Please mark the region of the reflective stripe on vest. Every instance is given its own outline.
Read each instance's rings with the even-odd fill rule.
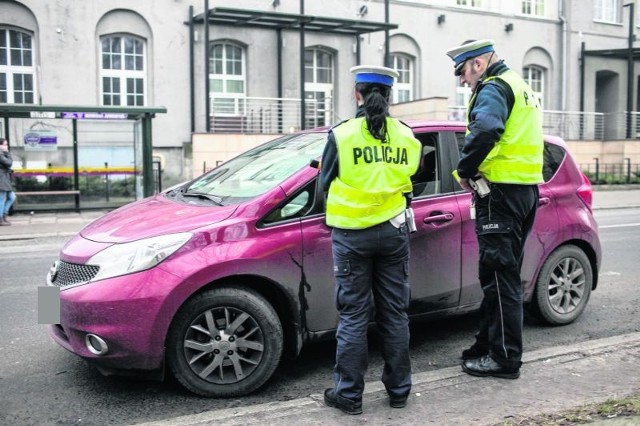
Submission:
[[[537,98],[526,82],[514,71],[509,70],[500,75],[487,78],[482,84],[494,79],[500,79],[510,86],[514,94],[514,105],[505,125],[505,130],[502,136],[478,168],[479,170],[490,182],[518,184],[537,184],[543,182],[542,174],[544,145],[542,131],[542,115]],[[471,99],[469,105],[470,112],[475,99],[475,94]]]
[[[417,171],[421,153],[421,144],[413,135],[411,129],[398,121],[388,117],[387,122],[388,142],[383,143],[372,136],[369,132],[364,118],[358,118],[347,121],[332,129],[336,141],[339,165],[339,173],[330,186],[327,200],[326,221],[329,226],[345,229],[363,229],[386,221],[400,214],[406,207],[405,193],[411,192],[412,188],[410,177]]]

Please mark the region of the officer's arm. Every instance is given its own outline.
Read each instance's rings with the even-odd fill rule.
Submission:
[[[320,183],[324,192],[328,192],[331,183],[338,175],[339,169],[337,147],[333,133],[330,131],[327,138],[327,142],[325,146],[321,161]]]
[[[469,132],[466,136],[457,170],[460,178],[469,178],[475,176],[478,172],[478,168],[492,149],[503,133],[513,102],[509,102],[509,97],[504,87],[497,84],[490,83],[483,86],[478,94],[470,116],[470,120],[468,126]]]

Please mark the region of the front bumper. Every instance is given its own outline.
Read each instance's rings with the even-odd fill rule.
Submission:
[[[153,370],[161,368],[163,360],[165,340],[171,320],[182,302],[179,297],[170,297],[182,283],[182,279],[157,267],[149,270],[65,289],[60,292],[60,324],[49,325],[50,334],[55,341],[69,351],[101,366],[114,369]],[[87,345],[87,334],[94,334],[106,342],[108,349],[106,353],[99,355],[91,351]]]

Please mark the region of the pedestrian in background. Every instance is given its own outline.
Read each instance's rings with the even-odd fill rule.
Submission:
[[[12,157],[9,151],[8,141],[4,138],[0,138],[0,226],[7,226],[12,224],[7,219],[8,213],[16,197],[15,193],[12,188],[12,172],[11,167],[13,163]]]
[[[473,90],[467,109],[467,130],[461,156],[455,172],[463,189],[473,192],[472,211],[475,204],[476,230],[479,247],[479,279],[484,295],[480,310],[481,318],[475,344],[462,352],[463,371],[475,376],[491,376],[512,379],[519,378],[523,348],[522,340],[523,318],[523,289],[520,273],[525,242],[534,222],[538,199],[538,184],[542,182],[543,150],[542,115],[538,100],[529,85],[516,73],[508,68],[495,52],[493,40],[469,41],[446,52],[454,62],[455,75]]]
[[[372,307],[371,294],[375,305],[375,319],[381,338],[384,367],[382,378],[393,408],[405,407],[411,387],[408,311],[410,296],[409,273],[409,226],[415,226],[407,216],[412,190],[411,176],[418,170],[422,145],[405,124],[389,116],[388,107],[392,86],[399,73],[389,67],[359,66],[351,69],[355,76],[355,96],[358,106],[355,119],[347,120],[332,128],[322,157],[320,179],[324,190],[328,192],[326,207],[326,224],[332,228],[332,244],[336,290],[336,306],[339,312],[334,387],[324,390],[325,404],[349,414],[361,414],[365,372],[368,366],[367,331]]]

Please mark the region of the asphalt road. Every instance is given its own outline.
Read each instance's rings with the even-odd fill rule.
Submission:
[[[207,399],[192,395],[171,381],[160,383],[134,378],[104,377],[83,361],[61,348],[50,339],[44,326],[37,324],[37,286],[43,285],[45,275],[64,241],[61,237],[35,240],[5,241],[0,248],[0,408],[0,424],[22,425],[83,424],[91,425],[128,424],[164,419],[211,410],[293,399],[319,392],[330,385],[335,345],[329,342],[308,346],[297,360],[283,363],[266,386],[255,394],[239,399]],[[599,285],[583,315],[575,323],[562,327],[547,327],[528,317],[525,328],[525,350],[534,350],[640,331],[640,293],[637,288],[640,271],[636,249],[640,243],[640,209],[597,210],[604,256]],[[457,365],[459,352],[472,341],[477,319],[475,314],[438,321],[413,323],[412,328],[412,357],[414,371],[421,372]],[[376,381],[381,376],[382,362],[375,338],[372,334],[370,365],[366,381]]]

